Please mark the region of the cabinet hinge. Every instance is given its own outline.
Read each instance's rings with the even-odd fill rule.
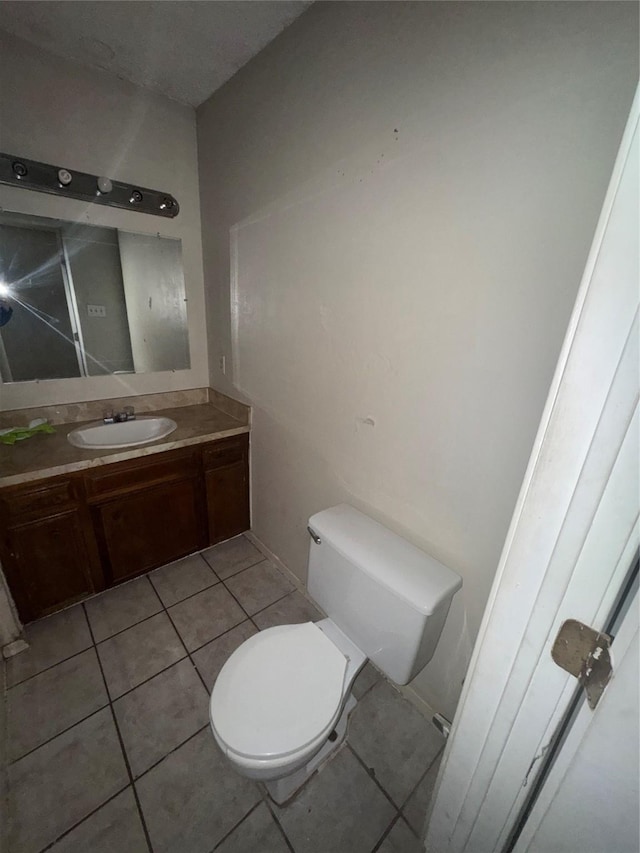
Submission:
[[[564,622],[559,631],[551,651],[552,658],[557,665],[577,678],[585,691],[590,709],[594,710],[612,676],[613,670],[609,650],[612,639],[609,635],[599,632],[576,620],[571,619]]]

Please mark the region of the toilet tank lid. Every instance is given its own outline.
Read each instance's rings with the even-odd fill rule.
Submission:
[[[424,614],[431,614],[462,586],[462,578],[455,572],[383,525],[348,504],[341,504],[314,514],[309,520],[309,527],[327,544],[381,585],[404,600],[414,608]]]

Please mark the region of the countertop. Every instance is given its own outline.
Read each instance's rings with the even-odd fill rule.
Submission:
[[[0,445],[0,487],[19,484],[77,471],[88,468],[136,458],[230,436],[250,432],[248,417],[239,419],[222,411],[211,403],[200,404],[140,413],[139,417],[152,416],[163,416],[173,419],[178,425],[175,431],[163,439],[144,445],[135,447],[89,451],[72,446],[67,439],[68,432],[96,421],[75,422],[55,425],[55,434],[40,434],[19,442],[12,446]]]

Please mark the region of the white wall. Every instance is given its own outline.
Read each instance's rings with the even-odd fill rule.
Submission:
[[[112,76],[56,57],[0,31],[0,151],[141,185],[170,192],[178,199],[182,210],[174,220],[99,206],[89,207],[83,202],[0,185],[0,206],[7,210],[73,220],[182,239],[191,351],[191,370],[130,376],[103,376],[32,383],[7,384],[0,386],[0,407],[4,409],[208,386],[208,365],[202,269],[202,258],[194,110]]]
[[[637,73],[637,9],[628,3],[345,3],[315,5],[198,110],[198,144],[212,381],[221,390],[245,396],[253,405],[253,528],[257,536],[301,578],[306,572],[308,514],[344,499],[365,510],[459,571],[464,578],[434,658],[413,684],[418,695],[449,716],[453,712],[529,453],[628,111]],[[219,353],[227,356],[227,377],[216,370]]]

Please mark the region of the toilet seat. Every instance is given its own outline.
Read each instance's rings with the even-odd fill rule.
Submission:
[[[330,732],[341,711],[348,660],[319,627],[311,622],[302,624],[279,626],[265,630],[248,639],[230,657],[223,667],[213,688],[210,704],[210,718],[214,735],[224,751],[245,766],[286,763],[299,754],[304,754],[323,741]]]

